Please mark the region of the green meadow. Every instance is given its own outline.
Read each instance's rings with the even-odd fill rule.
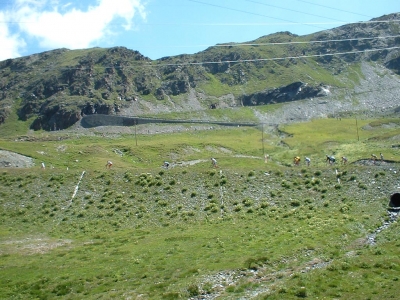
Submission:
[[[333,118],[279,126],[279,132],[263,126],[226,128],[217,126],[212,130],[190,130],[178,133],[142,134],[103,134],[95,130],[89,131],[28,132],[25,123],[11,119],[1,127],[0,149],[15,152],[32,158],[36,165],[30,168],[0,168],[0,299],[190,299],[291,299],[397,299],[400,285],[400,245],[398,220],[388,213],[389,196],[395,191],[400,192],[400,122],[398,118],[377,119]],[[383,153],[386,161],[370,162],[370,155]],[[337,157],[336,165],[328,165],[325,160],[325,154]],[[302,158],[300,166],[293,166],[292,159],[298,155]],[[211,166],[210,157],[218,159],[218,169]],[[347,165],[340,164],[341,155],[350,159]],[[304,165],[304,156],[311,157],[311,166]],[[164,161],[172,163],[169,169],[161,168]],[[111,169],[104,167],[108,159],[114,163]],[[264,154],[269,154],[268,163],[264,162]],[[46,169],[40,169],[41,162],[45,163]]]

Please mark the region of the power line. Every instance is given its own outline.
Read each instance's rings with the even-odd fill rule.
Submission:
[[[336,21],[343,22],[343,21],[336,19],[327,17],[323,17],[319,15],[312,14],[305,12],[300,11],[291,9],[278,6],[264,3],[257,1],[251,0],[247,0],[245,1],[250,2],[266,6],[277,8],[285,10],[299,13],[311,16],[314,16],[322,18]]]
[[[339,11],[348,13],[365,17],[372,18],[374,17],[370,16],[353,12],[332,7],[324,5],[318,4],[312,2],[301,0],[297,0],[297,1],[309,4],[326,8]]]
[[[163,26],[167,25],[176,26],[265,26],[288,25],[325,25],[348,24],[348,25],[355,24],[359,24],[382,23],[387,23],[400,22],[400,20],[378,20],[374,21],[364,21],[350,22],[346,21],[326,22],[297,22],[295,23],[290,21],[284,22],[286,23],[280,22],[268,22],[246,23],[231,23],[233,22],[225,23],[210,23],[212,22],[207,23],[203,22],[191,23],[144,23],[139,26]],[[108,23],[111,25],[119,25],[124,23]],[[12,22],[0,22],[1,23],[14,23]],[[13,22],[16,23],[24,23],[22,22]]]
[[[364,53],[380,51],[385,50],[389,50],[400,49],[400,45],[399,47],[392,47],[376,49],[369,49],[365,50],[353,51],[333,53],[317,54],[309,55],[291,56],[271,58],[261,58],[255,59],[235,60],[217,61],[197,62],[188,62],[168,64],[158,64],[153,66],[171,66],[194,65],[212,64],[231,63],[238,63],[259,62],[276,61],[290,59],[311,58],[315,57],[336,56],[352,54]]]
[[[280,22],[268,22],[246,23],[231,23],[233,22],[225,23],[202,22],[198,22],[188,23],[189,22],[181,23],[141,23],[140,26],[196,26],[265,26],[288,25],[296,25],[294,26],[303,25],[323,25],[352,24],[359,24],[382,23],[387,23],[400,22],[400,20],[394,19],[396,20],[386,20],[364,21],[351,22],[347,21],[341,21],[337,20],[336,22],[294,22],[290,21]],[[37,21],[0,21],[0,24],[31,24],[38,23]],[[124,25],[124,22],[111,22],[107,25]],[[81,24],[90,23],[92,22],[79,21]],[[72,23],[69,21],[63,22],[62,20],[57,23]]]
[[[239,12],[252,15],[264,17],[281,21],[283,21],[298,25],[299,23],[284,19],[274,17],[261,14],[257,13],[250,12],[238,9],[236,9],[224,6],[208,3],[196,0],[186,0],[188,1],[197,3],[210,6],[221,8],[228,10]],[[313,25],[307,25],[310,26],[315,27],[321,29],[327,29],[325,28]]]
[[[288,25],[325,25],[348,24],[348,25],[355,24],[362,24],[383,23],[387,23],[400,22],[400,19],[396,19],[392,20],[385,20],[363,21],[352,22],[346,21],[342,21],[338,20],[335,22],[295,22],[291,21],[279,22],[268,22],[246,23],[231,23],[233,22],[225,23],[202,22],[184,23],[141,23],[140,26],[164,26],[168,25],[173,26],[265,26]],[[0,24],[31,24],[38,23],[37,21],[0,21]],[[110,22],[109,25],[121,25],[126,24],[123,22]],[[57,23],[72,23],[69,21],[63,22],[61,21]],[[78,21],[83,24],[92,22]],[[334,18],[330,20],[335,20]]]
[[[249,43],[223,44],[219,44],[215,45],[215,47],[219,47],[244,46],[255,46],[276,45],[280,45],[301,44],[305,44],[322,43],[339,42],[354,41],[371,40],[378,39],[399,38],[400,36],[400,35],[396,35],[394,36],[373,37],[363,38],[357,38],[341,39],[323,40],[301,41],[280,42],[260,43]]]
[[[326,29],[328,28],[318,26],[316,25],[331,24],[331,23],[308,23],[295,22],[288,20],[274,17],[261,14],[233,8],[228,7],[196,0],[186,0],[188,1],[205,5],[221,8],[228,10],[239,12],[247,14],[259,16],[277,20],[282,21],[289,22],[285,25],[305,25],[321,29]],[[252,0],[244,0],[246,1],[272,7],[295,12],[312,16],[320,17],[320,18],[332,20],[344,23],[350,23],[339,20],[331,18],[300,11],[291,9],[269,4],[264,3]],[[339,11],[370,18],[374,18],[371,16],[365,15],[353,12],[332,7],[313,3],[308,1],[298,0],[298,1],[322,7]],[[354,22],[350,22],[351,24],[364,23],[387,22],[399,21],[397,20],[392,20],[390,21],[376,21]]]

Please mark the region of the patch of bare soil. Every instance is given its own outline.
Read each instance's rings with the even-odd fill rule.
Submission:
[[[365,159],[361,159],[354,162],[353,163],[353,164],[358,165],[368,166],[385,167],[394,167],[392,168],[398,167],[398,161],[384,160],[377,159],[379,160]]]
[[[0,168],[29,168],[34,166],[35,164],[32,158],[12,152],[4,150],[0,150]]]
[[[71,240],[53,240],[48,238],[42,237],[33,237],[31,238],[27,238],[19,240],[11,240],[0,242],[0,254],[20,253],[24,255],[45,254],[53,249],[71,244]]]
[[[172,168],[181,166],[182,167],[191,166],[200,163],[207,162],[208,160],[203,159],[199,159],[197,160],[185,161],[181,161],[170,163],[169,167],[167,168]]]

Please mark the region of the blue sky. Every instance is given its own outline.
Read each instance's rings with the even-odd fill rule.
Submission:
[[[344,24],[365,21],[391,13],[400,12],[400,0],[279,0],[130,0],[18,0],[12,1],[0,0],[0,60],[28,55],[58,48],[78,49],[94,47],[106,47],[123,46],[135,50],[152,59],[175,55],[196,53],[218,43],[239,42],[247,42],[265,35],[281,31],[289,31],[296,34],[302,35],[340,26]]]

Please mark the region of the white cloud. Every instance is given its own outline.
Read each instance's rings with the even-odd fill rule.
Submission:
[[[64,2],[61,4],[59,0],[16,0],[13,10],[9,11],[0,12],[0,45],[3,45],[0,54],[0,59],[19,56],[19,49],[24,46],[24,42],[20,37],[23,33],[27,39],[39,41],[40,47],[47,49],[64,47],[72,49],[85,48],[96,45],[95,43],[110,37],[110,35],[119,34],[114,30],[128,30],[132,28],[133,22],[133,18],[138,14],[145,19],[146,15],[145,8],[142,0],[97,0],[96,5],[91,5],[84,9],[77,8],[69,2]],[[8,20],[2,21],[6,14],[11,21],[11,19],[18,24],[19,34],[10,34],[10,28],[11,24]],[[119,22],[119,25],[113,25],[112,30],[110,26],[113,21]]]
[[[0,61],[10,58],[20,57],[19,49],[25,46],[25,42],[19,36],[15,34],[11,34],[11,33],[8,27],[9,21],[7,17],[4,13],[0,12]]]

